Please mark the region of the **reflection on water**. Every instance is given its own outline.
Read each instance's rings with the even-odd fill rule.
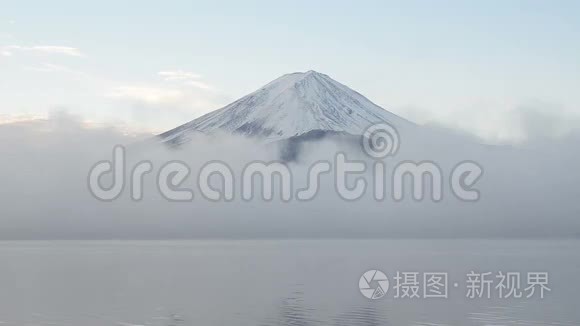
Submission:
[[[348,312],[339,315],[333,318],[333,325],[341,326],[356,325],[363,326],[386,325],[390,325],[390,324],[385,316],[376,310],[375,306],[371,305],[366,307],[359,307]]]
[[[490,307],[481,312],[469,312],[469,319],[476,325],[522,325],[537,326],[560,325],[570,325],[568,326],[578,325],[578,322],[562,320],[551,321],[545,319],[534,320],[523,317],[527,314],[525,304],[518,304],[520,305]],[[560,319],[564,316],[554,316],[553,319]]]
[[[377,305],[370,301],[365,306],[354,307],[350,310],[346,312],[340,312],[333,316],[315,317],[317,313],[314,309],[306,307],[302,296],[303,292],[297,291],[291,296],[285,299],[279,308],[278,316],[272,320],[260,323],[261,326],[299,326],[322,325],[347,326],[382,326],[397,325],[390,322],[387,315],[386,309],[378,309]],[[487,326],[516,325],[543,326],[553,325],[568,326],[578,325],[578,321],[556,321],[536,320],[522,318],[526,313],[526,304],[515,304],[508,306],[493,306],[485,308],[482,312],[470,312],[466,315],[470,325],[483,325]],[[429,321],[415,321],[410,325],[417,326],[448,326],[451,324]]]
[[[263,324],[266,325],[291,325],[300,326],[315,325],[319,322],[312,316],[312,309],[304,306],[303,297],[303,291],[296,291],[292,296],[285,298],[280,306],[276,320],[270,321]]]
[[[340,313],[335,316],[329,316],[323,319],[318,319],[314,316],[316,313],[314,309],[306,307],[303,300],[301,291],[297,291],[291,296],[285,299],[279,308],[278,316],[273,320],[267,321],[259,324],[265,326],[280,326],[284,325],[299,326],[322,325],[351,326],[372,326],[379,325],[386,326],[390,325],[386,318],[380,314],[372,304],[365,307],[359,307],[344,313]]]
[[[321,325],[348,326],[382,326],[397,325],[390,322],[387,316],[386,309],[379,310],[377,305],[369,301],[367,305],[357,307],[353,307],[349,312],[342,312],[332,316],[327,316],[321,319],[315,318],[316,310],[305,307],[303,299],[301,297],[302,292],[296,292],[285,300],[279,308],[279,314],[276,319],[261,323],[258,325],[267,326],[298,326]],[[526,314],[526,304],[515,304],[508,306],[493,306],[485,308],[483,312],[468,312],[469,325],[496,326],[509,325],[547,326],[550,325],[571,326],[578,325],[578,321],[560,321],[534,320],[522,318],[520,317]],[[451,324],[429,321],[415,321],[410,324],[416,326],[448,326]]]
[[[553,325],[580,325],[580,312],[577,308],[580,270],[580,241],[438,240],[318,240],[287,240],[283,241],[198,241],[42,242],[0,242],[0,316],[2,326],[48,325],[87,326],[117,325],[122,326],[195,326],[199,325],[298,326],[329,325],[339,326],[404,325],[426,326]],[[426,299],[416,300],[394,299],[392,290],[381,300],[368,300],[359,293],[358,280],[363,272],[376,267],[391,276],[397,271],[446,271],[454,281],[461,281],[469,270],[509,271],[549,271],[552,290],[546,299],[491,300],[465,299],[465,287],[450,288],[449,299],[431,301]]]

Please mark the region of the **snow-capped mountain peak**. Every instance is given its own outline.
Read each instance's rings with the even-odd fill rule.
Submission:
[[[405,127],[413,124],[381,108],[360,94],[326,75],[311,70],[306,72],[300,72],[283,75],[254,92],[222,108],[207,114],[161,135],[163,140],[169,141],[181,138],[191,132],[209,133],[222,131],[262,138],[269,141],[289,138],[317,130],[348,133],[354,135],[361,135],[368,126],[378,122],[388,122],[394,126]]]

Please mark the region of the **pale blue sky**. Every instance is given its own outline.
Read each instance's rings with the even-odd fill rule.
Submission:
[[[209,2],[179,1],[105,1],[1,1],[0,22],[0,119],[6,120],[38,116],[63,108],[90,121],[117,124],[133,128],[159,131],[187,121],[245,95],[282,74],[313,69],[326,74],[358,91],[386,109],[419,122],[436,122],[468,130],[491,140],[517,139],[522,133],[512,117],[522,110],[545,110],[566,116],[580,115],[580,1],[299,1],[285,2],[263,1],[215,1]]]

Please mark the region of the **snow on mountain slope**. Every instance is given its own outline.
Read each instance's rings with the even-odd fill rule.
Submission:
[[[200,132],[208,134],[219,131],[235,133],[262,138],[267,141],[286,139],[316,130],[347,133],[360,136],[368,126],[378,122],[388,122],[396,128],[406,128],[414,124],[383,109],[355,91],[323,74],[313,71],[303,73],[293,73],[285,75],[271,82],[260,89],[222,108],[202,116],[192,121],[160,135],[162,141],[180,143],[187,140],[187,134],[194,132]]]

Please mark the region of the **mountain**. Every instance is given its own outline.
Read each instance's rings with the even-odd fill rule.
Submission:
[[[286,74],[259,89],[222,108],[204,115],[190,122],[159,135],[163,143],[180,144],[187,141],[190,134],[198,132],[209,134],[220,132],[239,134],[262,139],[267,142],[286,140],[298,137],[315,138],[328,133],[345,135],[360,136],[368,126],[380,122],[387,122],[398,129],[414,128],[414,124],[378,106],[357,92],[325,75],[314,71]]]

